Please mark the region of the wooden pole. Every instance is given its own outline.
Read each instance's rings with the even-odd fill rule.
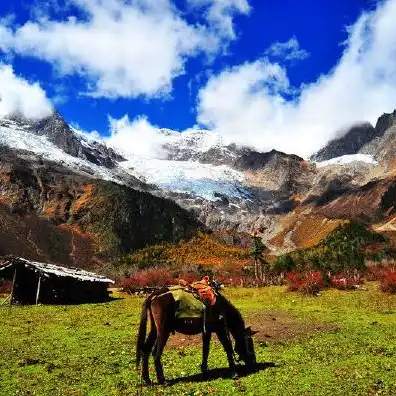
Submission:
[[[39,276],[37,291],[36,296],[36,305],[38,305],[40,291],[41,283],[41,276]]]
[[[10,296],[10,305],[12,304],[14,291],[15,284],[16,278],[17,268],[15,268],[13,279],[12,288]]]
[[[1,306],[5,305],[10,299],[11,295],[8,295],[7,297],[0,305]]]

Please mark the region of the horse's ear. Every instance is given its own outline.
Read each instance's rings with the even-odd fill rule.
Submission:
[[[250,336],[252,336],[258,333],[258,331],[253,331],[250,326],[245,329],[245,333]]]

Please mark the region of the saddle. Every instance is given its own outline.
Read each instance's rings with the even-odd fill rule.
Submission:
[[[169,291],[172,295],[176,303],[176,318],[181,319],[204,318],[204,321],[206,321],[207,310],[216,304],[216,291],[215,286],[212,287],[208,277],[205,277],[200,281],[189,284],[184,280],[179,280],[179,285],[168,287]]]
[[[216,302],[216,293],[213,287],[209,283],[209,277],[205,276],[201,281],[194,282],[190,284],[183,280],[179,280],[179,285],[184,286],[186,291],[190,292],[203,303],[207,307],[214,306]]]

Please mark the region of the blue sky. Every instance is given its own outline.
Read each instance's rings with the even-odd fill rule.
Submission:
[[[383,112],[396,108],[396,69],[389,64],[396,60],[394,49],[396,32],[387,21],[396,10],[395,0],[380,2],[365,0],[282,0],[107,0],[38,0],[0,2],[0,55],[4,66],[12,67],[15,78],[39,85],[51,102],[67,119],[87,131],[97,131],[104,137],[123,128],[123,137],[135,137],[156,126],[183,131],[198,124],[224,135],[229,141],[248,140],[249,144],[263,150],[273,147],[305,155],[318,148],[351,123],[365,120],[372,121]],[[293,140],[310,139],[314,142],[305,149],[296,146]],[[362,76],[343,93],[341,88],[361,72]],[[341,107],[330,114],[322,108],[331,107],[339,101]],[[306,136],[307,121],[312,115],[314,127]],[[109,131],[109,115],[114,119],[113,126]],[[373,56],[384,58],[374,65]],[[340,121],[332,123],[335,115],[340,114]],[[288,135],[297,123],[291,140]],[[125,114],[130,117],[117,124]],[[355,98],[364,96],[362,104]],[[143,120],[146,128],[140,128]],[[366,75],[368,82],[362,83]]]

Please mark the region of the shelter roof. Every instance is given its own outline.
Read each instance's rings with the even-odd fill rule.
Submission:
[[[95,273],[75,268],[68,268],[52,264],[31,261],[18,257],[10,256],[6,256],[0,263],[0,275],[2,271],[17,266],[24,266],[28,269],[34,270],[44,276],[48,277],[52,276],[61,277],[65,277],[74,278],[83,281],[99,282],[108,283],[115,283],[114,281],[103,276]]]

